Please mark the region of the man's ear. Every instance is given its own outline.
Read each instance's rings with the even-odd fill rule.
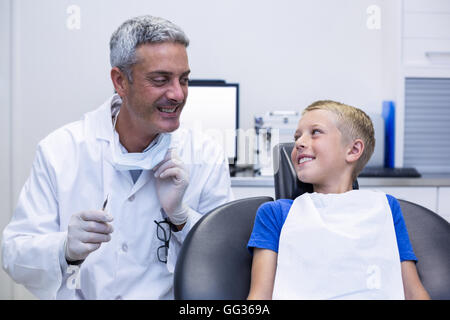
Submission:
[[[110,73],[111,77],[115,90],[119,95],[122,98],[126,96],[127,96],[129,85],[128,77],[117,67],[113,67]]]
[[[347,152],[346,158],[347,162],[352,163],[356,162],[362,155],[365,146],[363,140],[359,139],[355,139],[351,144]]]

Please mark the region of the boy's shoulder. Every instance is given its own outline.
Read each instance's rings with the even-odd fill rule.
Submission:
[[[258,210],[269,211],[276,212],[285,211],[289,211],[290,207],[291,207],[294,200],[290,199],[277,199],[279,200],[271,201],[267,202],[261,205]]]
[[[291,207],[294,200],[290,199],[278,199],[278,200],[267,202],[261,205],[257,212],[257,219],[262,220],[267,222],[270,221],[275,225],[279,226],[280,229],[285,221],[289,212]]]
[[[389,194],[386,194],[386,196],[390,204],[394,204],[398,203],[398,200],[393,196]]]

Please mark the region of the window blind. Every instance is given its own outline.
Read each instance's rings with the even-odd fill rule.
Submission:
[[[405,124],[404,147],[404,167],[414,167],[422,173],[450,173],[450,78],[406,78],[405,87]]]

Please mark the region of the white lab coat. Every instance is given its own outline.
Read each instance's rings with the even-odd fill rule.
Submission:
[[[30,175],[20,194],[18,204],[11,221],[4,230],[2,245],[3,267],[15,281],[22,284],[38,297],[44,299],[169,299],[173,298],[173,273],[177,255],[187,233],[201,216],[216,207],[233,199],[227,161],[221,148],[199,133],[180,128],[173,133],[173,141],[177,143],[179,155],[189,170],[190,182],[183,199],[190,209],[187,222],[182,231],[172,233],[167,264],[158,261],[156,250],[163,244],[156,236],[156,221],[162,220],[152,171],[143,171],[134,185],[129,171],[116,171],[111,162],[110,144],[112,128],[110,98],[99,108],[86,114],[82,120],[67,125],[53,132],[39,143]],[[91,253],[81,265],[77,279],[77,267],[67,266],[63,250],[69,221],[72,214],[87,210],[99,210],[108,193],[109,201],[106,209],[114,218],[112,223],[114,228],[110,242],[103,243],[99,249]]]

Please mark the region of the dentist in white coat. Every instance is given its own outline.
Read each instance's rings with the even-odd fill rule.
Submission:
[[[233,198],[227,162],[222,149],[201,135],[179,127],[179,118],[187,98],[189,69],[186,48],[190,42],[181,29],[167,20],[148,16],[127,20],[113,34],[110,41],[111,79],[117,93],[96,110],[88,113],[79,121],[71,123],[51,133],[39,143],[30,175],[21,192],[12,220],[3,232],[2,266],[15,281],[22,284],[38,297],[45,299],[173,299],[173,273],[177,255],[185,236],[201,215]]]

